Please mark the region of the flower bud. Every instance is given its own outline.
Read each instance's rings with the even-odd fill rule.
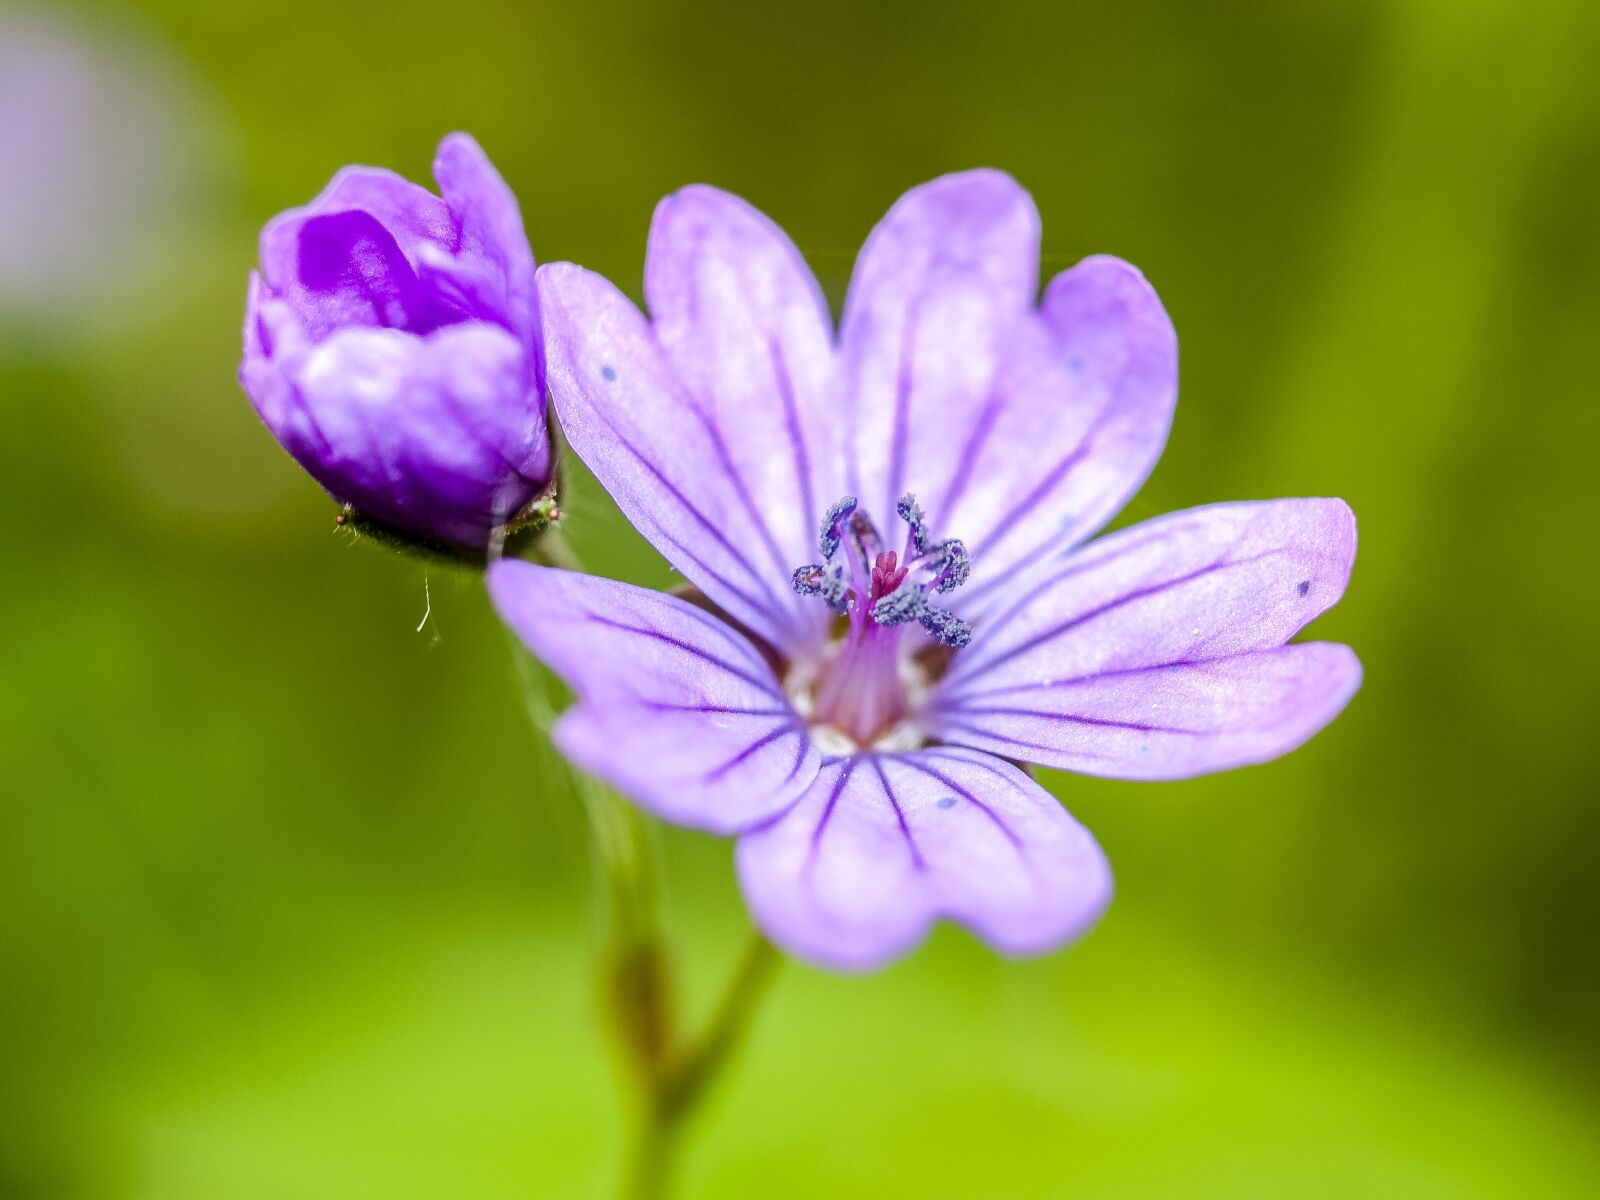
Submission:
[[[480,554],[546,496],[553,460],[545,412],[545,376],[534,269],[516,200],[471,136],[453,133],[441,143],[432,168],[443,198],[388,171],[359,167],[343,168],[311,204],[279,214],[261,233],[261,271],[250,276],[240,380],[264,423],[289,453],[360,523],[404,540],[431,543],[459,553]]]

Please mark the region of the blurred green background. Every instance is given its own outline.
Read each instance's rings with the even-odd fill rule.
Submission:
[[[1519,0],[1077,3],[556,4],[173,3],[0,8],[0,566],[0,1197],[152,1200],[584,1197],[610,1192],[620,1140],[613,1080],[594,1026],[585,831],[560,769],[523,720],[506,645],[475,577],[354,546],[332,532],[332,507],[261,429],[233,380],[244,284],[259,226],[353,160],[424,178],[439,135],[474,131],[519,194],[536,254],[602,269],[636,294],[652,204],[683,182],[709,180],[746,196],[789,229],[838,305],[859,240],[902,189],[951,168],[1000,165],[1033,190],[1044,217],[1047,272],[1102,250],[1137,262],[1164,296],[1183,345],[1183,390],[1170,450],[1124,521],[1214,500],[1340,494],[1359,514],[1363,544],[1348,599],[1315,629],[1360,650],[1367,684],[1346,714],[1301,752],[1271,765],[1176,785],[1046,778],[1111,854],[1120,896],[1093,936],[1048,960],[1006,963],[951,928],[892,970],[858,979],[787,967],[734,1079],[693,1134],[688,1195],[1002,1197],[1589,1197],[1600,1194],[1600,809],[1597,800],[1596,344],[1600,331],[1600,5]],[[707,1004],[744,930],[726,842],[668,831],[669,917],[693,1007]],[[577,480],[570,531],[593,566],[643,583],[668,575],[591,482]]]

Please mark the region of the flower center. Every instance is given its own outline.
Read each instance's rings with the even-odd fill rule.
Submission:
[[[844,497],[826,512],[819,536],[820,562],[796,569],[792,582],[797,593],[821,597],[831,610],[849,620],[843,638],[830,649],[815,677],[803,681],[814,725],[837,731],[855,747],[874,745],[892,733],[910,715],[915,692],[928,682],[902,646],[904,628],[915,623],[934,643],[957,650],[972,637],[970,624],[929,602],[929,597],[959,588],[970,572],[970,558],[963,543],[955,539],[931,542],[922,510],[909,493],[895,507],[908,532],[901,550],[886,549],[870,517],[858,509],[855,497]]]

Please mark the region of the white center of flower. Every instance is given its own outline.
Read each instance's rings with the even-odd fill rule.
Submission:
[[[896,655],[896,667],[904,714],[864,742],[846,728],[819,718],[817,698],[820,684],[840,669],[838,660],[847,651],[847,636],[831,642],[819,659],[796,665],[785,677],[784,688],[793,707],[806,723],[811,740],[825,756],[834,757],[855,754],[864,749],[891,752],[915,749],[927,743],[927,735],[920,719],[922,708],[932,690],[934,678],[926,667],[910,655]]]

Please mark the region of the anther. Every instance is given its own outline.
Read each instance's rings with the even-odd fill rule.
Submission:
[[[972,629],[970,624],[946,610],[927,607],[920,614],[919,619],[922,627],[929,636],[943,645],[958,649],[967,645],[971,641]]]
[[[810,564],[799,568],[792,574],[792,584],[794,591],[801,595],[821,595],[826,570],[821,564]]]
[[[818,541],[820,557],[825,561],[831,559],[837,550],[843,535],[845,522],[855,511],[857,502],[854,496],[845,496],[833,504],[827,512],[822,522]]]
[[[818,534],[822,562],[805,565],[794,572],[791,583],[798,594],[822,597],[834,613],[854,615],[878,626],[896,626],[916,621],[939,643],[958,648],[967,644],[973,634],[970,624],[946,610],[931,608],[927,602],[931,594],[952,592],[966,581],[971,571],[971,557],[962,540],[931,541],[925,516],[914,495],[908,492],[896,503],[896,512],[909,528],[905,551],[884,550],[876,527],[852,495],[841,498],[828,509]],[[848,554],[837,558],[848,542]]]
[[[934,549],[940,557],[932,585],[938,593],[947,593],[959,587],[966,581],[971,569],[971,558],[963,542],[958,539],[949,539]]]
[[[901,588],[877,600],[871,610],[871,619],[881,626],[894,626],[923,618],[926,605],[925,595],[919,586]]]
[[[820,596],[831,610],[842,613],[847,611],[849,606],[848,587],[838,568],[823,564],[810,564],[797,569],[793,574],[791,581],[794,591],[801,595]]]
[[[910,527],[911,547],[913,556],[919,557],[927,551],[927,532],[924,514],[912,493],[907,492],[897,503],[897,512],[900,517]]]

